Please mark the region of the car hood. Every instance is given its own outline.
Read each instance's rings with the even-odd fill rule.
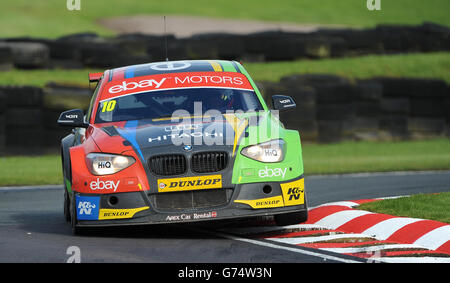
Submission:
[[[265,131],[266,127],[270,128],[279,127],[279,122],[276,120],[277,125],[274,126],[269,112],[248,115],[224,114],[222,117],[213,119],[204,116],[202,117],[187,119],[182,119],[181,122],[173,122],[170,118],[166,119],[148,120],[136,120],[123,122],[103,124],[97,125],[92,136],[102,152],[117,153],[121,153],[130,149],[130,147],[144,159],[145,152],[152,151],[152,152],[167,151],[162,148],[173,147],[183,148],[186,150],[203,150],[207,147],[220,147],[224,150],[235,152],[243,137],[249,137],[249,133],[253,136],[249,143],[257,143],[262,132],[265,137],[274,135],[274,131]],[[253,127],[256,131],[248,130]]]

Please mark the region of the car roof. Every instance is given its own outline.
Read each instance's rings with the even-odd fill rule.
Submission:
[[[134,78],[138,77],[170,73],[197,72],[241,72],[237,62],[233,61],[217,60],[185,60],[181,61],[165,61],[134,65],[112,69],[109,73],[108,82]]]
[[[99,103],[103,101],[126,95],[151,91],[153,87],[159,89],[165,77],[167,82],[174,79],[180,77],[179,81],[184,83],[186,81],[185,77],[191,74],[195,76],[205,76],[224,77],[221,86],[214,85],[217,81],[209,80],[210,87],[241,88],[241,89],[255,91],[265,110],[267,110],[264,100],[246,71],[237,61],[217,60],[183,60],[181,61],[164,61],[121,67],[105,71],[101,84],[100,91],[96,98],[93,113],[96,113]],[[120,89],[119,85],[127,85],[127,81],[133,89]],[[164,76],[167,74],[176,74],[174,77],[170,76]],[[160,89],[168,89],[165,85]],[[230,76],[235,79],[230,81]],[[143,87],[142,81],[147,87]],[[203,87],[209,87],[206,83]],[[135,89],[139,84],[139,90]],[[188,87],[193,85],[184,85]]]

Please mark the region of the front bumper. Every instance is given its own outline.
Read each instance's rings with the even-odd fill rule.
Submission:
[[[230,188],[222,188],[181,192],[151,193],[147,191],[105,194],[83,194],[75,192],[74,197],[77,217],[78,221],[77,226],[103,226],[136,225],[189,222],[243,218],[257,216],[267,216],[307,210],[303,175],[298,178],[283,182],[270,182],[238,184]]]

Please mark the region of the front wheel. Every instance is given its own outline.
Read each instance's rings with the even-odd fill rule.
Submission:
[[[70,205],[70,201],[68,193],[66,188],[64,188],[64,215],[66,222],[70,222],[71,220]]]
[[[276,225],[281,226],[293,225],[302,223],[307,221],[308,215],[308,213],[306,209],[305,211],[295,212],[283,214],[275,215],[275,221]]]
[[[64,209],[64,217],[67,223],[71,221],[70,203],[70,200],[68,186],[70,184],[68,180],[71,182],[71,177],[70,172],[66,172],[65,160],[64,157],[63,151],[61,148],[61,155],[63,178],[62,183],[63,181],[64,197],[64,205],[63,203]],[[68,169],[69,171],[70,169],[70,164]]]
[[[79,227],[77,225],[78,220],[77,217],[75,199],[75,195],[72,195],[72,202],[70,202],[70,218],[72,233],[74,235],[81,235],[85,234],[86,230],[85,228]]]

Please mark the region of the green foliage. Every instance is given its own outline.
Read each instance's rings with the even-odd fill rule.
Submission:
[[[307,74],[311,73],[328,74],[333,74],[353,79],[360,79],[374,77],[374,76],[420,78],[430,78],[443,79],[450,84],[450,53],[446,52],[435,52],[437,53],[393,55],[377,55],[363,56],[355,58],[346,58],[315,60],[302,60],[290,62],[282,62],[244,63],[244,66],[252,77],[254,81],[278,81],[283,76],[294,74]],[[53,70],[14,70],[7,72],[0,72],[0,85],[30,85],[42,87],[47,83],[51,81],[55,82],[76,84],[81,86],[88,87],[88,81],[87,76],[89,72],[101,72],[102,70],[83,69],[81,70],[63,70],[55,69]]]
[[[328,174],[343,173],[366,172],[404,171],[413,170],[433,170],[450,169],[450,149],[450,139],[434,139],[436,140],[389,142],[345,142],[334,144],[303,144],[303,156],[305,171],[305,175],[318,174]]]
[[[245,19],[269,21],[277,21],[312,24],[342,25],[357,27],[371,27],[381,23],[392,24],[420,24],[425,21],[429,21],[444,25],[450,25],[450,18],[448,14],[450,7],[450,0],[395,0],[381,1],[381,11],[368,11],[365,0],[347,0],[343,1],[329,0],[281,0],[277,1],[267,0],[248,0],[244,1],[232,0],[193,0],[189,1],[179,0],[162,1],[158,0],[81,0],[81,11],[67,11],[65,0],[42,0],[38,1],[22,0],[2,0],[0,12],[0,25],[2,29],[2,37],[21,36],[56,37],[70,33],[94,31],[104,35],[110,35],[114,33],[102,27],[96,22],[103,18],[121,16],[151,14],[156,15],[184,15],[223,18]]]
[[[292,74],[332,74],[352,79],[361,79],[379,76],[388,77],[431,78],[442,79],[450,83],[450,53],[446,52],[438,52],[433,53],[386,55],[374,55],[355,57],[323,59],[321,60],[300,60],[292,62],[275,62],[253,63],[244,63],[244,66],[255,81],[278,81],[281,77]]]
[[[4,157],[0,157],[0,186],[31,185],[62,184],[61,161],[59,155],[45,155],[43,156],[36,156],[30,157],[26,156]]]

